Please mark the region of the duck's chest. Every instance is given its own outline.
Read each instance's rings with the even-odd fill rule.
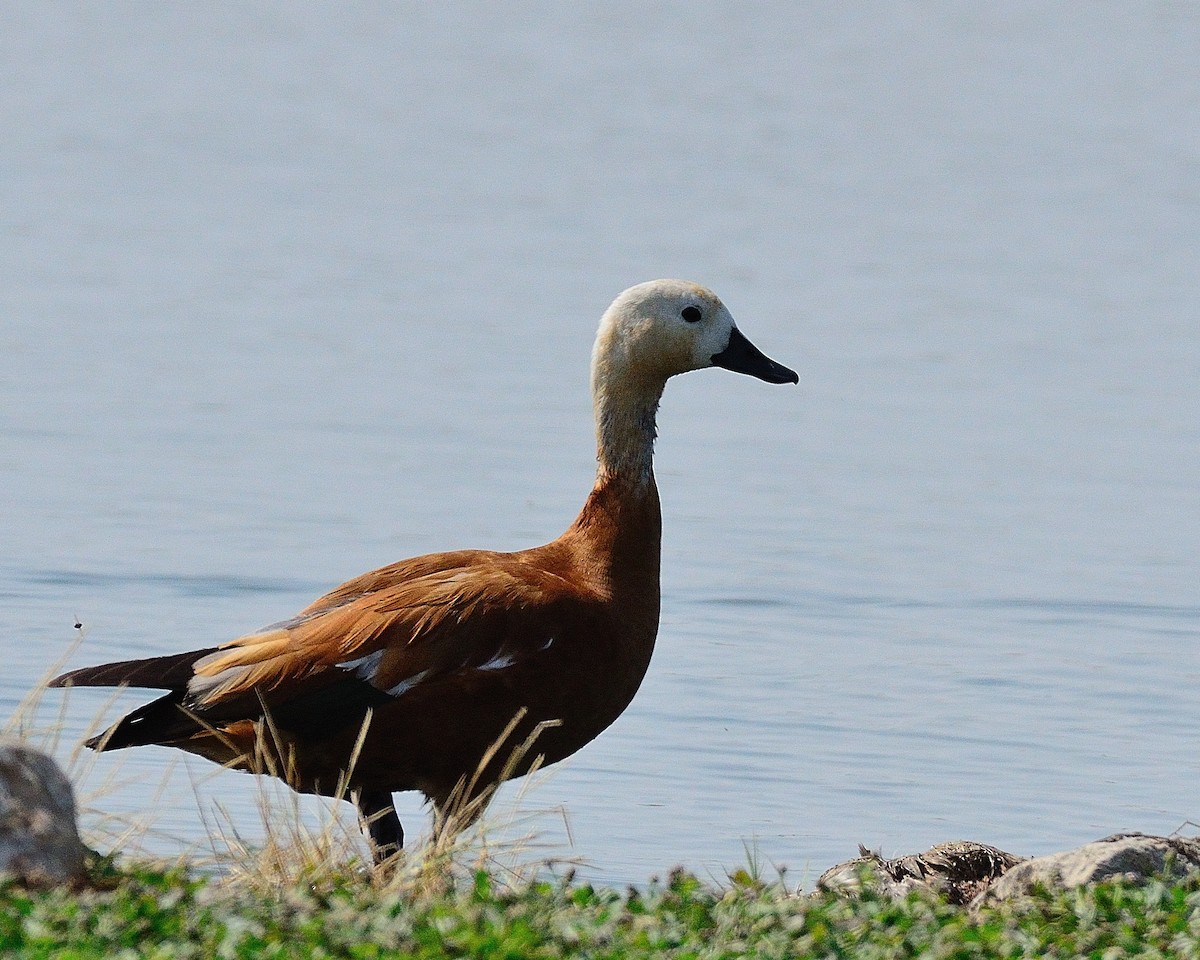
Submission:
[[[589,618],[549,646],[536,683],[522,684],[520,676],[513,674],[515,700],[528,711],[532,720],[547,724],[540,745],[550,763],[577,750],[613,723],[633,700],[647,672],[653,652],[658,626],[657,590],[652,604],[646,603],[641,609],[624,611],[620,617],[604,616]]]

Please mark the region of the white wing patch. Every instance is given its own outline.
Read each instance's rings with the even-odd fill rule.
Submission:
[[[513,665],[519,658],[518,652],[501,652],[495,654],[492,658],[475,668],[483,671],[495,671],[504,669]],[[552,634],[538,647],[536,652],[542,652],[548,650],[556,640]]]
[[[419,684],[432,672],[427,669],[405,679],[386,691],[391,697],[399,697]]]
[[[359,678],[368,682],[372,681],[381,661],[384,651],[380,649],[357,659],[338,663],[337,667],[353,673]]]
[[[360,679],[370,683],[374,683],[375,676],[385,651],[381,649],[353,660],[338,663],[337,667],[351,672]],[[423,681],[433,672],[429,668],[406,678],[385,691],[389,696],[399,697],[415,687]]]
[[[233,684],[243,675],[250,670],[252,665],[240,665],[227,668],[212,676],[204,676],[194,675],[188,680],[187,687],[188,695],[195,700],[204,700],[216,689],[227,683]],[[197,662],[198,665],[206,660],[215,659],[217,655],[213,654]]]
[[[477,669],[489,671],[503,669],[512,665],[516,660],[516,656],[512,654],[499,653],[491,659],[480,665]]]
[[[384,653],[382,649],[352,660],[338,662],[337,667],[352,673],[357,677],[367,682],[374,683],[376,674]],[[518,653],[501,651],[474,669],[482,671],[499,671],[511,666],[518,661]],[[427,679],[434,670],[426,669],[403,680],[386,690],[391,697],[399,697],[411,690]],[[550,635],[538,648],[537,652],[547,651],[557,639]]]

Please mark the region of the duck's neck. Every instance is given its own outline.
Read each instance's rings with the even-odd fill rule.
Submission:
[[[653,643],[658,617],[661,540],[661,513],[658,493],[651,466],[652,415],[650,432],[637,459],[629,460],[605,452],[602,435],[600,462],[596,482],[577,518],[563,539],[572,543],[581,574],[599,593],[620,602],[623,620],[637,625],[636,636]],[[644,461],[644,468],[626,465]]]
[[[616,480],[637,488],[653,487],[653,456],[656,433],[656,416],[665,381],[594,375],[592,387],[597,443],[597,485]]]
[[[614,375],[600,364],[594,366],[593,383],[598,465],[596,483],[571,531],[587,548],[581,555],[590,581],[604,594],[621,600],[623,618],[629,623],[643,670],[653,644],[658,622],[661,514],[653,470],[653,449],[656,432],[655,417],[665,381]]]

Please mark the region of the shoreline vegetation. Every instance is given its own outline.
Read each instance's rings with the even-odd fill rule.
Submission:
[[[1200,955],[1200,871],[1185,872],[1191,840],[1170,837],[1166,869],[1133,880],[1124,875],[1078,886],[1032,883],[1021,896],[963,904],[943,888],[917,883],[953,844],[892,861],[870,853],[831,869],[813,890],[797,890],[782,870],[768,873],[756,851],[747,850],[747,864],[721,879],[702,879],[680,868],[622,890],[581,882],[568,862],[540,859],[536,828],[514,841],[495,842],[486,821],[458,836],[415,845],[393,864],[374,866],[355,825],[333,812],[315,830],[280,786],[259,791],[265,841],[247,844],[221,810],[205,818],[212,852],[165,863],[137,854],[137,834],[152,832],[150,819],[123,831],[85,829],[85,839],[114,853],[88,855],[84,883],[35,889],[0,877],[0,956],[7,958],[282,958],[485,957],[489,958],[788,957],[1152,957]],[[9,740],[54,749],[63,724],[38,725],[36,691],[4,730]],[[85,797],[85,825],[101,820],[102,796]],[[91,760],[76,753],[67,767],[76,783]],[[975,844],[970,853],[996,867],[998,851]]]
[[[1029,897],[968,911],[930,892],[915,892],[899,900],[872,891],[869,884],[853,897],[827,892],[796,896],[780,878],[770,883],[741,869],[722,884],[706,883],[682,870],[627,891],[599,888],[566,877],[506,883],[482,868],[465,874],[420,873],[384,883],[372,882],[369,872],[348,867],[285,883],[213,877],[181,868],[165,870],[145,865],[118,865],[102,858],[92,865],[92,889],[31,891],[12,884],[0,887],[0,952],[6,957],[300,958],[463,957],[511,958],[762,957],[896,957],[1195,956],[1200,947],[1200,882],[1194,874],[1178,882],[1104,883],[1067,890],[1036,889]]]
[[[251,846],[222,831],[211,840],[220,857],[166,863],[118,855],[89,855],[86,881],[78,888],[31,889],[0,880],[0,956],[7,958],[367,958],[406,957],[566,958],[893,957],[1197,956],[1200,952],[1200,872],[1115,880],[1069,888],[1034,885],[1025,896],[967,907],[929,886],[897,892],[888,882],[900,862],[869,855],[843,866],[836,887],[799,890],[747,850],[747,864],[720,880],[699,878],[681,868],[622,890],[579,881],[570,866],[524,857],[537,847],[497,849],[489,843],[486,823],[442,845],[429,840],[385,867],[373,865],[354,826],[335,817],[317,833],[277,805],[262,811],[272,829],[263,845]]]

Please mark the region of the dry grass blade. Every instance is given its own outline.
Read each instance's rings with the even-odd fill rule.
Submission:
[[[167,764],[157,782],[148,789],[144,775],[129,775],[122,762],[98,764],[98,754],[83,747],[84,741],[107,730],[109,726],[104,719],[125,692],[125,687],[114,688],[104,698],[79,737],[74,737],[67,755],[63,758],[63,733],[71,728],[69,721],[72,687],[54,691],[58,695],[54,718],[46,720],[43,704],[51,679],[60,674],[87,636],[80,626],[65,650],[47,667],[4,723],[2,735],[59,758],[73,785],[80,831],[85,843],[95,849],[128,852],[142,860],[166,864],[162,857],[150,853],[151,848],[184,847],[181,839],[157,828],[152,812],[161,809],[177,764],[174,760]],[[106,799],[136,788],[145,801],[144,810],[126,814],[107,809]]]
[[[485,781],[485,772],[510,741],[525,715],[521,710],[483,756],[471,777],[462,779],[449,802],[436,812],[430,833],[380,866],[371,864],[355,817],[346,816],[340,802],[354,799],[349,784],[373,717],[366,715],[348,765],[340,777],[334,798],[304,798],[284,785],[295,767],[288,763],[289,745],[268,715],[260,725],[254,760],[259,788],[258,805],[264,840],[256,844],[246,840],[228,809],[217,805],[215,819],[205,819],[218,872],[229,882],[267,890],[299,882],[321,886],[352,873],[382,887],[414,896],[445,890],[460,875],[483,867],[494,868],[514,884],[526,880],[549,864],[573,864],[577,862],[563,857],[529,859],[540,844],[539,831],[532,826],[545,812],[513,814],[504,822],[480,822],[499,784]],[[543,731],[557,723],[541,723],[505,758],[500,777],[509,777],[524,761]],[[535,757],[516,800],[520,802],[542,763]],[[312,825],[312,814],[302,808],[316,806],[316,827]],[[566,834],[570,836],[565,814],[561,814]],[[529,827],[513,838],[514,828]]]
[[[557,849],[557,845],[543,844],[539,839],[547,811],[516,813],[526,792],[536,780],[542,765],[542,756],[535,756],[529,764],[510,816],[482,819],[499,787],[521,768],[544,730],[560,725],[558,720],[539,723],[506,757],[497,780],[486,780],[486,770],[511,741],[526,713],[523,709],[515,715],[481,758],[473,773],[459,782],[448,801],[436,810],[430,836],[405,854],[406,866],[398,878],[381,877],[388,884],[400,882],[424,891],[434,891],[450,884],[456,875],[481,869],[495,870],[515,884],[532,876],[550,863],[572,863],[576,861],[560,857],[529,858],[536,848]],[[569,827],[563,812],[562,820],[569,838]],[[513,834],[525,825],[530,825],[521,833]]]

